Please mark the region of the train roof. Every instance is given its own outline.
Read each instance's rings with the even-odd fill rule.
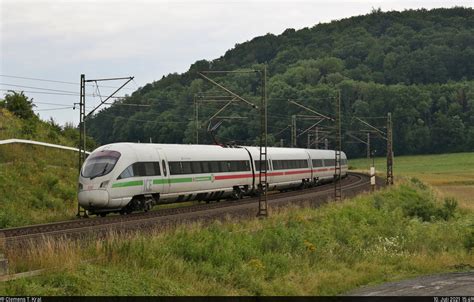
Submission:
[[[109,149],[112,147],[119,149],[125,148],[129,148],[133,149],[142,148],[146,149],[150,148],[163,149],[163,150],[170,149],[190,149],[206,151],[215,151],[218,149],[235,150],[244,149],[248,149],[251,153],[259,152],[259,146],[241,146],[229,147],[218,145],[211,145],[189,144],[165,144],[143,143],[119,142],[121,143],[114,143],[105,145],[96,149],[101,150]],[[333,156],[335,150],[317,149],[291,148],[284,147],[267,147],[267,152],[271,152],[273,154],[277,154],[302,153],[310,152],[311,153],[317,153],[321,155]]]

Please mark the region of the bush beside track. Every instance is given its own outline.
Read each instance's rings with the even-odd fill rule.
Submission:
[[[416,179],[371,195],[362,196],[340,203],[331,203],[317,209],[291,207],[278,209],[267,219],[255,219],[238,223],[232,221],[216,222],[206,227],[200,224],[186,225],[163,232],[110,237],[102,241],[92,241],[83,245],[77,242],[51,241],[43,248],[29,251],[26,256],[10,255],[11,268],[16,271],[51,268],[50,272],[42,276],[6,282],[4,294],[9,295],[199,295],[324,295],[341,294],[359,286],[402,279],[422,274],[457,270],[474,266],[474,234],[472,230],[473,213],[437,199],[431,190]]]

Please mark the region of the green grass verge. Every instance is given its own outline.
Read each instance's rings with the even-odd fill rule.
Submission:
[[[0,228],[12,227],[63,220],[74,217],[77,205],[77,186],[78,172],[77,163],[78,159],[76,152],[45,147],[20,144],[0,145]],[[56,126],[38,119],[23,120],[4,109],[0,109],[0,140],[12,138],[18,138],[29,139],[69,146],[75,146],[75,138],[78,134],[76,129],[62,130]]]
[[[77,154],[71,151],[58,150],[46,147],[26,145],[6,145],[0,147],[0,228],[12,227],[63,220],[74,217],[77,205]]]
[[[307,208],[289,208],[274,212],[268,219],[239,222],[216,222],[207,227],[197,224],[163,232],[130,235],[125,238],[114,236],[106,240],[92,241],[84,246],[71,242],[47,242],[44,247],[27,251],[25,255],[9,255],[14,271],[41,268],[53,268],[50,272],[41,276],[7,282],[3,295],[296,295],[332,295],[341,294],[360,286],[402,279],[423,274],[474,267],[474,213],[458,208],[452,200],[441,201],[424,185],[415,179],[393,188],[340,203],[332,203],[317,209]]]

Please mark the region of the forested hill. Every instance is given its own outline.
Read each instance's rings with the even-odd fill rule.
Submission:
[[[282,138],[287,146],[290,141],[290,131],[286,128],[291,122],[291,114],[309,114],[289,103],[287,99],[299,99],[302,104],[329,115],[334,115],[334,102],[330,99],[341,91],[344,130],[355,129],[353,117],[381,117],[392,111],[394,122],[394,146],[396,155],[424,153],[451,152],[474,150],[474,9],[457,7],[449,9],[415,10],[386,13],[376,10],[367,15],[354,17],[299,30],[288,29],[278,36],[267,34],[236,46],[214,61],[198,60],[184,74],[170,74],[137,90],[131,96],[100,112],[88,122],[88,132],[100,143],[131,141],[170,143],[195,143],[193,105],[196,94],[224,94],[196,74],[201,70],[216,70],[261,69],[266,62],[268,69],[267,81],[270,144],[278,144]],[[259,125],[256,111],[242,103],[238,103],[227,108],[221,115],[247,117],[243,119],[225,120],[216,133],[222,141],[234,141],[241,144],[253,144],[258,136]],[[260,88],[259,76],[250,72],[225,76],[212,74],[212,78],[252,101],[259,102]],[[351,143],[351,139],[344,137],[344,148],[352,156],[363,155],[365,146]],[[206,121],[219,106],[208,103],[199,107],[199,120]],[[207,125],[202,125],[199,143],[212,143],[206,132]],[[298,120],[298,130],[311,125],[311,120]],[[306,147],[306,134],[298,138],[299,146]],[[384,152],[383,142],[379,140],[376,146],[380,153]],[[151,105],[147,107],[124,106],[123,103]],[[383,120],[373,119],[372,123],[379,123]]]

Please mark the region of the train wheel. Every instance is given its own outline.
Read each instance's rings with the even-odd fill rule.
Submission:
[[[239,189],[241,188],[235,188],[232,193],[231,198],[232,196],[232,199],[236,200],[241,199],[243,198],[243,194],[242,190]]]
[[[144,212],[148,212],[152,208],[151,203],[147,203],[144,208]]]

